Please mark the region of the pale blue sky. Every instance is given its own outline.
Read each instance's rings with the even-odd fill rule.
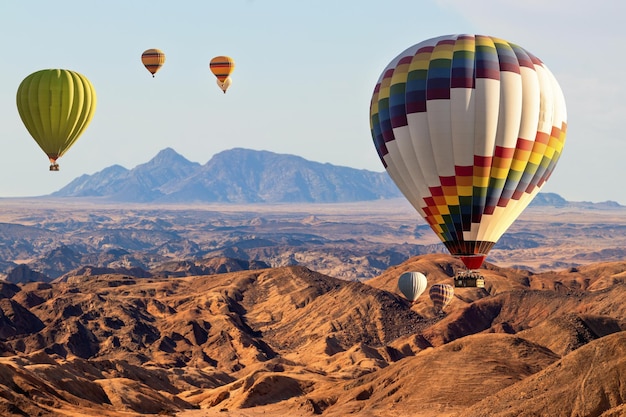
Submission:
[[[586,2],[579,0],[475,0],[317,0],[264,0],[192,1],[96,0],[18,1],[1,0],[0,7],[0,37],[2,41],[2,76],[0,80],[0,138],[6,151],[0,169],[0,197],[46,195],[61,188],[75,178],[117,164],[130,169],[151,159],[161,150],[169,146],[190,160],[204,164],[217,152],[238,147],[298,155],[313,161],[383,172],[369,133],[368,109],[372,91],[382,69],[402,50],[427,38],[452,33],[469,33],[497,36],[518,44],[542,59],[559,80],[567,101],[568,135],[563,157],[543,191],[555,192],[572,201],[616,201],[626,205],[626,187],[618,185],[626,175],[626,149],[620,122],[626,115],[625,95],[626,33],[622,29],[626,6],[621,0]],[[15,106],[15,93],[23,77],[43,68],[67,68],[88,76],[97,91],[98,104],[94,119],[78,142],[59,160],[60,172],[49,172],[47,158],[24,129]],[[231,89],[224,95],[218,88],[207,64],[215,55],[230,55],[237,61]],[[140,53],[149,48],[161,48],[168,56],[165,65],[153,79],[140,62]]]

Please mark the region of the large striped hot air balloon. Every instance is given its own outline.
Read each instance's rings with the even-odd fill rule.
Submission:
[[[44,69],[31,74],[22,81],[17,90],[16,101],[18,112],[27,130],[41,148],[49,158],[51,171],[58,171],[59,167],[56,161],[72,146],[85,130],[91,121],[95,112],[96,104],[96,94],[93,86],[89,80],[83,75],[73,71],[62,69]]]
[[[397,285],[400,291],[408,300],[412,302],[416,301],[419,297],[425,290],[427,286],[427,280],[425,275],[419,272],[405,272],[400,275]]]
[[[143,64],[146,68],[152,75],[154,77],[164,64],[166,59],[164,52],[158,49],[153,49],[144,50],[141,56],[141,60]]]
[[[451,285],[443,283],[436,283],[438,284],[433,284],[429,290],[429,296],[434,305],[435,309],[439,312],[441,312],[450,304],[453,299],[454,293],[454,287]]]
[[[460,258],[469,270],[479,268],[492,247],[535,196],[552,173],[562,152],[566,135],[566,108],[563,94],[554,76],[539,58],[517,45],[495,37],[476,35],[449,35],[426,40],[407,49],[391,61],[377,81],[370,104],[370,123],[373,140],[381,161],[391,177],[416,210],[420,213],[452,254]]]
[[[211,59],[209,66],[211,72],[215,75],[217,79],[217,83],[220,88],[225,93],[232,83],[232,79],[230,78],[230,74],[234,71],[235,67],[235,62],[231,57],[227,56],[218,56]]]

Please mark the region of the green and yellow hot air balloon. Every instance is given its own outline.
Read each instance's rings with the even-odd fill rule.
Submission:
[[[65,154],[81,135],[92,120],[96,106],[96,94],[93,86],[89,80],[83,75],[73,71],[62,69],[45,69],[33,73],[24,79],[18,87],[16,101],[19,114],[27,130],[50,160],[50,171],[58,171],[57,159]]]

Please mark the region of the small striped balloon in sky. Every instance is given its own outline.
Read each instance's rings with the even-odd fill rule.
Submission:
[[[217,83],[220,88],[225,93],[232,83],[232,79],[229,77],[235,68],[235,63],[232,57],[226,56],[217,56],[212,58],[209,65],[211,72],[215,75],[217,79]]]
[[[154,76],[161,68],[165,62],[165,56],[164,52],[158,49],[153,48],[143,51],[141,58],[142,62],[148,71]]]

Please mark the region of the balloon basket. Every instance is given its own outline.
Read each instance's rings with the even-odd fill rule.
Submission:
[[[59,165],[55,163],[54,163],[50,165],[49,170],[52,171],[59,171]]]
[[[484,277],[478,273],[474,271],[465,271],[457,274],[454,279],[454,286],[460,288],[474,287],[477,288],[484,288],[485,284]]]

